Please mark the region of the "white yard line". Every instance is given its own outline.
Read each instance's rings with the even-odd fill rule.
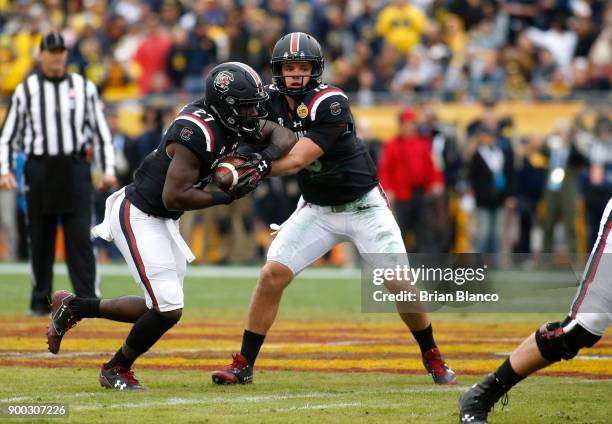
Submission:
[[[434,388],[391,390],[378,390],[348,391],[339,393],[319,392],[313,392],[300,394],[286,395],[253,395],[255,396],[243,395],[237,396],[229,394],[223,397],[219,396],[215,397],[202,399],[192,398],[176,398],[176,397],[153,401],[131,402],[128,404],[115,404],[107,405],[98,404],[78,406],[71,406],[71,410],[88,410],[105,409],[154,407],[170,405],[203,405],[245,403],[249,403],[270,402],[299,399],[325,398],[336,398],[346,396],[397,394],[414,393],[438,393],[441,391],[446,391],[459,392],[465,389],[461,387],[449,387],[447,388],[438,387]]]

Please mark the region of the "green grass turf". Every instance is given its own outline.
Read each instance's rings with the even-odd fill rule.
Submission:
[[[287,423],[310,422],[442,423],[457,422],[457,397],[478,378],[460,375],[461,385],[455,388],[435,387],[429,377],[368,373],[257,372],[254,386],[220,387],[211,385],[209,373],[190,371],[140,369],[137,376],[148,386],[147,392],[133,393],[107,391],[99,387],[95,372],[88,368],[21,368],[0,366],[0,403],[67,403],[71,409],[69,419],[40,419],[0,420],[5,422],[144,423],[179,423],[272,422]],[[569,378],[536,377],[526,380],[510,393],[510,404],[502,411],[499,404],[491,417],[491,423],[609,423],[612,381]],[[279,319],[347,321],[352,320],[398,320],[393,314],[361,314],[359,281],[343,280],[314,280],[299,278],[285,293]],[[186,302],[184,319],[208,318],[244,320],[255,279],[188,278],[185,284]],[[30,288],[29,277],[25,275],[0,275],[0,323],[4,314],[21,314],[27,310]],[[434,314],[434,320],[483,322],[526,321],[536,324],[546,319],[560,319],[559,314]],[[103,279],[102,288],[106,297],[142,293],[129,277],[108,277]],[[65,276],[57,276],[55,289],[70,288]]]
[[[361,308],[361,296],[360,281],[343,277],[335,279],[311,279],[299,276],[284,292],[278,319],[307,320],[333,319],[335,321],[394,321],[398,319],[395,313],[362,313]],[[244,320],[256,278],[189,277],[189,269],[184,285],[185,295],[185,307],[183,313],[184,318],[220,318]],[[30,296],[30,277],[23,274],[0,274],[0,314],[19,314],[27,312]],[[502,314],[490,313],[446,312],[434,314],[434,321],[453,321],[460,320],[480,322],[500,321],[511,322],[532,322],[537,325],[546,320],[559,320],[565,312],[564,308],[558,312],[536,313],[506,313]],[[129,294],[143,296],[142,291],[129,276],[114,276],[102,276],[101,287],[104,298],[111,298]],[[55,276],[54,290],[72,289],[66,276]]]
[[[157,371],[142,369],[138,375],[148,386],[148,391],[135,393],[104,390],[100,388],[89,369],[43,369],[12,368],[0,370],[0,399],[17,398],[13,403],[66,403],[69,407],[69,419],[29,420],[24,422],[125,423],[259,423],[263,422],[286,423],[316,422],[351,423],[361,422],[390,423],[442,423],[457,422],[457,398],[467,385],[476,381],[473,377],[463,378],[460,387],[435,387],[428,377],[365,373],[353,373],[259,372],[253,386],[213,387],[207,373],[169,370]],[[609,423],[609,403],[612,381],[592,381],[543,377],[527,380],[510,393],[510,402],[502,411],[499,405],[491,417],[491,423]]]

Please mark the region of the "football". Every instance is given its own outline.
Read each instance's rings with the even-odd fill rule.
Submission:
[[[238,182],[239,178],[249,169],[247,168],[237,170],[236,168],[246,162],[243,158],[235,156],[228,156],[223,158],[217,165],[213,171],[212,182],[222,190],[227,191],[234,187]]]

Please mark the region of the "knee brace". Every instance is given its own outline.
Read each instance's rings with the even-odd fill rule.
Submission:
[[[544,324],[540,329],[535,332],[536,343],[543,358],[552,362],[557,362],[561,360],[569,360],[575,357],[581,348],[593,346],[601,337],[593,334],[589,332],[577,323],[570,324],[568,329],[558,322]]]

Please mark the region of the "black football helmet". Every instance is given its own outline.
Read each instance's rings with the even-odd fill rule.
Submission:
[[[228,62],[216,66],[208,74],[205,81],[205,103],[225,127],[243,136],[248,136],[259,131],[259,120],[268,116],[263,104],[270,98],[265,90],[260,76],[248,65],[238,62]],[[256,106],[257,114],[248,115],[242,106]]]
[[[275,45],[272,52],[271,64],[272,66],[272,80],[279,92],[292,96],[297,96],[305,94],[315,88],[322,83],[322,75],[324,67],[324,61],[321,47],[318,41],[310,35],[302,32],[295,32],[283,36]],[[286,85],[285,80],[282,74],[282,66],[284,62],[308,61],[312,63],[312,70],[308,84],[299,89],[289,89]]]

